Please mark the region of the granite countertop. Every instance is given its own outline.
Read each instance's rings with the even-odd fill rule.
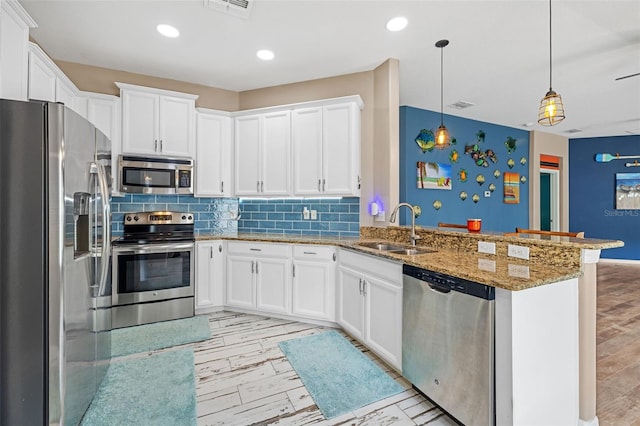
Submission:
[[[362,246],[361,243],[386,241],[390,243],[398,244],[396,239],[364,238],[310,237],[299,236],[262,234],[241,234],[235,235],[201,234],[197,237],[198,242],[215,239],[300,244],[312,244],[333,245],[390,260],[395,261],[481,283],[513,291],[522,290],[542,285],[578,277],[582,274],[580,266],[555,266],[547,264],[541,264],[504,256],[486,254],[440,247],[433,247],[434,251],[416,255],[405,255],[387,252]],[[428,249],[428,246],[422,245],[416,248]],[[401,244],[408,247],[410,244]]]

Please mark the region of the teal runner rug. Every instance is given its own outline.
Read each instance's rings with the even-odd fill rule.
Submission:
[[[401,392],[405,389],[389,376],[338,332],[332,330],[325,333],[282,342],[279,346],[299,376],[323,415],[329,419]]]
[[[82,426],[115,426],[134,425],[159,426],[196,425],[196,404],[193,349],[188,348],[134,358],[125,358],[112,362],[96,395],[82,421]]]
[[[159,322],[124,328],[116,329],[111,332],[111,351],[112,357],[115,357],[137,353],[146,352],[209,339],[211,335],[208,318],[209,317],[201,315],[182,319]]]

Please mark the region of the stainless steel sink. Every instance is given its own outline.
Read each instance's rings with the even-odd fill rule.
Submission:
[[[436,251],[431,249],[425,248],[420,248],[408,247],[400,245],[396,245],[382,242],[368,242],[366,243],[359,243],[360,246],[377,250],[390,253],[404,255],[417,255],[431,253]]]
[[[403,250],[404,248],[403,246],[377,242],[370,242],[366,243],[359,243],[360,246],[374,249],[382,251],[386,251]]]
[[[406,255],[417,255],[431,253],[435,252],[435,250],[427,249],[426,249],[404,248],[403,249],[395,250],[389,250],[388,252],[397,254]]]

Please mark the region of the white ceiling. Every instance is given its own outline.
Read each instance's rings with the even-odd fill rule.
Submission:
[[[618,77],[640,72],[640,0],[553,0],[553,89],[563,96],[567,120],[552,128],[536,124],[538,103],[549,88],[549,6],[546,0],[461,1],[401,0],[254,0],[248,19],[240,18],[204,6],[204,0],[157,1],[19,0],[39,25],[30,34],[53,58],[196,83],[236,91],[253,89],[375,69],[389,57],[400,60],[400,104],[440,111],[440,51],[433,44],[444,37],[451,42],[444,50],[444,113],[519,128],[530,122],[531,128],[574,138],[640,134],[640,76],[614,81]],[[405,15],[410,23],[404,31],[394,34],[384,28],[388,18]],[[178,39],[167,39],[154,30],[158,23],[170,23],[182,32]],[[275,51],[275,59],[267,63],[256,58],[256,50],[264,48]],[[462,100],[476,105],[460,111],[447,105]]]

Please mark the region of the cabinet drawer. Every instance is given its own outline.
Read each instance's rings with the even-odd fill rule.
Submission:
[[[289,244],[253,242],[247,242],[229,241],[227,244],[227,249],[228,253],[258,256],[285,257],[289,257]]]
[[[346,249],[340,249],[339,256],[340,266],[344,265],[359,271],[366,271],[367,274],[377,276],[380,278],[399,284],[402,282],[402,263],[391,261],[377,257],[372,255],[362,254]]]
[[[305,245],[293,245],[293,255],[294,259],[301,260],[315,260],[322,261],[335,260],[334,255],[336,252],[336,248],[329,246]]]

